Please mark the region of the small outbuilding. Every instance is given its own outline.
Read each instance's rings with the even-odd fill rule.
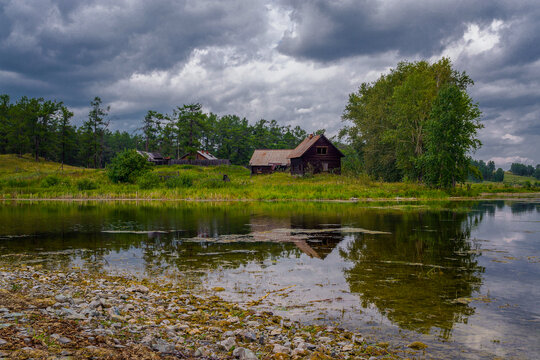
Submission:
[[[249,163],[251,170],[251,174],[268,174],[278,170],[287,170],[290,166],[290,160],[288,157],[292,150],[290,149],[259,149],[254,151]]]
[[[184,155],[179,159],[182,160],[190,160],[188,159],[197,160],[217,160],[219,159],[207,151],[201,150],[199,150],[194,153],[188,153]]]
[[[341,174],[341,158],[344,156],[338,148],[322,134],[318,135],[311,134],[306,138],[287,156],[290,161],[291,174],[303,175],[308,172],[312,173],[329,172]]]
[[[170,162],[170,157],[163,157],[160,153],[156,152],[149,152],[137,150],[137,153],[146,158],[148,162],[149,162],[155,165],[168,165]]]

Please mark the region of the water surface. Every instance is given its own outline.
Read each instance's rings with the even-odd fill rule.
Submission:
[[[237,203],[3,203],[0,207],[0,262],[37,263],[56,268],[78,265],[98,271],[129,271],[143,276],[180,275],[208,289],[218,286],[227,289],[219,295],[232,301],[248,304],[270,293],[257,306],[303,322],[319,322],[338,325],[386,340],[399,347],[418,339],[430,345],[427,357],[448,358],[492,359],[496,356],[519,359],[536,359],[540,351],[540,201],[518,202],[487,201],[424,205],[373,205],[313,203]]]

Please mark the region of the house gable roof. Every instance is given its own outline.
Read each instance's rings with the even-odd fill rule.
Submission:
[[[298,158],[303,156],[305,152],[309,150],[319,139],[324,138],[330,145],[334,147],[339,154],[343,157],[344,157],[343,153],[329,140],[322,134],[318,135],[305,138],[289,155],[288,157],[289,159],[294,158]]]
[[[217,160],[217,158],[213,155],[207,151],[202,151],[200,150],[196,152],[203,157],[208,160]]]
[[[258,149],[254,151],[254,152],[250,160],[249,165],[252,166],[266,166],[277,165],[286,166],[290,165],[290,160],[287,156],[294,150],[290,149]]]
[[[203,157],[204,159],[209,160],[216,160],[219,159],[207,151],[202,150],[198,150],[196,153]],[[186,153],[179,158],[182,159],[192,154],[190,153]]]

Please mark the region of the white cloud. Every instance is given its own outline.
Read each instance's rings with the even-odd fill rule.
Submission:
[[[504,169],[509,169],[510,165],[513,163],[518,163],[531,164],[532,166],[533,160],[526,157],[516,156],[510,156],[508,157],[493,157],[488,160],[493,161],[494,161],[497,167],[501,167]]]
[[[514,144],[518,144],[522,142],[523,140],[523,138],[519,136],[515,136],[510,134],[505,134],[506,135],[502,136],[502,139],[507,141],[510,143]]]

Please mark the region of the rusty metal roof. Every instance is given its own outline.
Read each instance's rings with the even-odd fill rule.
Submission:
[[[279,165],[286,166],[290,165],[290,160],[287,156],[294,150],[290,149],[259,149],[254,151],[249,163],[250,166],[264,166]]]
[[[217,160],[217,157],[216,157],[208,152],[209,151],[200,150],[196,152],[203,157],[208,160]]]
[[[312,147],[321,136],[322,135],[317,135],[315,136],[307,137],[290,153],[288,157],[291,158],[296,158],[300,157],[310,148]]]
[[[339,155],[344,156],[342,152],[325,137],[324,134],[320,134],[315,136],[311,135],[306,138],[293,150],[291,152],[288,157],[289,159],[302,157],[307,150],[308,150],[322,137],[328,141],[337,151]]]

